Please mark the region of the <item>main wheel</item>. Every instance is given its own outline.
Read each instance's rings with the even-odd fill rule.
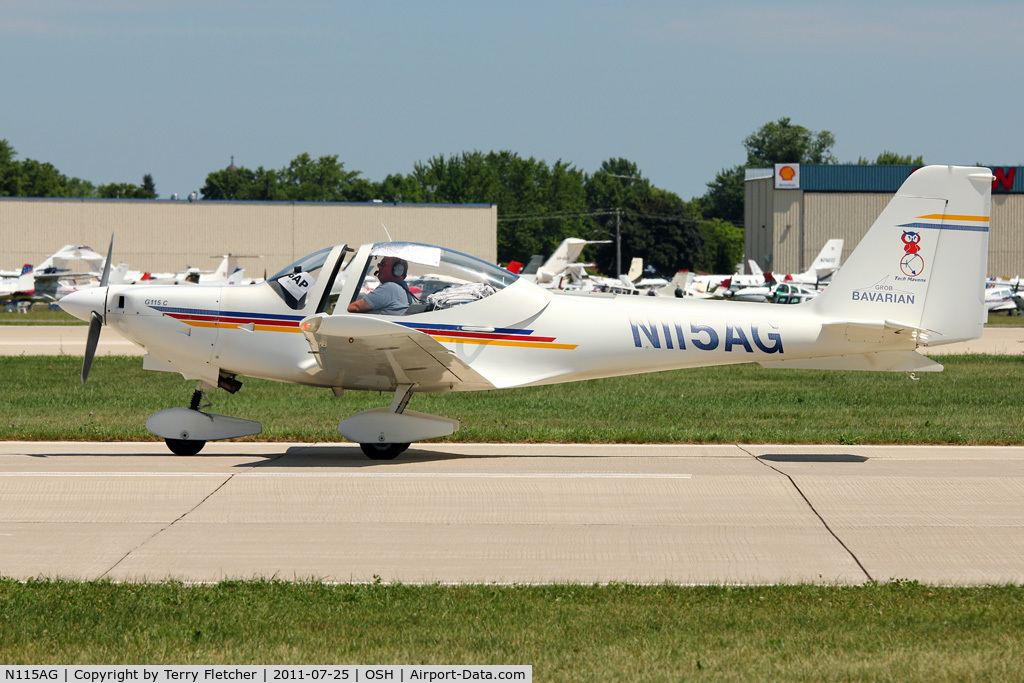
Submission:
[[[366,456],[372,459],[379,460],[390,460],[395,458],[410,447],[410,443],[361,443],[360,447]]]
[[[174,454],[181,455],[194,455],[201,451],[207,442],[203,440],[187,440],[164,438],[168,447]]]

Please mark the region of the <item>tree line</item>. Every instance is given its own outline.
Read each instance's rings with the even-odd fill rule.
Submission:
[[[347,170],[336,154],[315,158],[303,152],[282,169],[231,167],[209,173],[200,191],[203,200],[295,201],[496,204],[498,212],[497,249],[499,262],[525,261],[535,254],[548,255],[567,236],[610,242],[589,247],[586,255],[604,274],[614,274],[638,255],[658,271],[669,275],[680,269],[727,273],[743,258],[743,178],[746,168],[772,167],[775,163],[838,163],[831,151],[836,139],[829,131],[814,132],[785,118],[763,125],[743,141],[747,162],[718,172],[703,196],[686,201],[674,193],[652,185],[635,163],[623,158],[608,159],[591,174],[561,160],[550,164],[532,157],[525,159],[511,151],[467,152],[450,156],[439,155],[415,164],[411,174],[392,174],[379,182],[366,179],[359,171]],[[152,175],[147,174],[140,185],[122,182],[96,186],[86,180],[64,176],[53,165],[29,159],[18,161],[12,145],[0,139],[0,196],[129,198],[140,199],[158,198]],[[874,162],[861,158],[858,163],[924,164],[922,159],[883,152]],[[621,262],[617,259],[617,238],[621,243]]]

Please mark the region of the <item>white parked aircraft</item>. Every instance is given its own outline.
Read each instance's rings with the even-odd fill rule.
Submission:
[[[249,255],[226,254],[210,258],[220,258],[221,262],[215,270],[203,270],[193,267],[189,267],[178,273],[155,273],[135,271],[129,271],[125,276],[126,281],[149,285],[176,284],[242,284],[250,281],[245,276],[245,270],[239,264],[239,259],[246,258],[262,258],[262,255]]]
[[[810,266],[804,272],[779,275],[764,273],[754,260],[748,260],[750,275],[714,276],[729,279],[727,284],[724,279],[719,283],[728,288],[720,294],[725,297],[738,301],[765,301],[773,295],[777,283],[784,282],[809,285],[822,288],[839,267],[844,242],[843,238],[834,238],[827,241]]]
[[[835,238],[827,241],[809,268],[802,273],[789,274],[776,278],[780,282],[788,282],[817,286],[827,281],[832,274],[839,269],[841,262],[841,256],[844,244],[844,240],[840,238]]]
[[[394,392],[390,406],[363,411],[342,421],[337,429],[373,459],[392,459],[415,441],[448,435],[460,427],[456,420],[406,410],[415,392],[465,391],[542,385],[679,368],[754,362],[768,368],[904,371],[939,371],[942,367],[916,350],[980,337],[985,319],[984,295],[992,173],[984,168],[933,166],[920,169],[908,178],[825,291],[803,306],[779,306],[652,297],[556,294],[484,261],[445,248],[407,243],[363,244],[348,260],[347,276],[337,298],[331,294],[346,256],[353,252],[344,245],[324,249],[299,261],[261,285],[213,287],[106,286],[68,295],[60,305],[90,325],[82,379],[87,377],[101,327],[106,325],[147,350],[143,368],[173,372],[197,383],[191,407],[166,409],[150,417],[146,426],[178,453],[197,453],[207,441],[259,433],[260,423],[199,411],[203,393],[219,386],[233,393],[240,388],[239,376],[250,376],[331,389],[337,397],[347,389]],[[390,273],[399,278],[430,272],[460,284],[460,306],[412,304],[403,316],[345,313],[374,264],[391,256]]]
[[[586,245],[610,243],[609,239],[595,241],[576,238],[568,238],[563,240],[548,259],[534,271],[531,266],[533,259],[520,274],[523,279],[543,285],[558,287],[574,283],[578,283],[587,277],[585,269],[594,265],[586,263],[576,263]]]
[[[988,284],[985,290],[985,300],[987,311],[990,313],[1004,311],[1016,311],[1018,307],[1014,297],[1016,294],[1015,287],[1004,284]]]

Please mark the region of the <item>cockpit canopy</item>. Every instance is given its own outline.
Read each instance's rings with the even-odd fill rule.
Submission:
[[[387,257],[404,261],[406,265],[404,279],[413,298],[405,315],[444,309],[492,296],[520,279],[516,274],[480,259],[451,249],[410,242],[383,242],[363,246],[352,256],[340,271],[336,268],[324,268],[334,248],[322,249],[293,263],[269,279],[272,287],[290,307],[296,310],[305,309],[309,304],[305,297],[322,277],[334,278],[329,284],[331,296],[325,298],[316,312],[336,313],[345,311],[347,305],[380,285],[376,273],[381,259]],[[346,255],[353,251],[346,249]]]

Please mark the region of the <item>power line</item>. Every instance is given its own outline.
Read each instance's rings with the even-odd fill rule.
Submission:
[[[497,218],[497,222],[514,222],[555,218],[614,216],[618,213],[616,209],[602,209],[588,212],[557,212],[542,214],[523,214]],[[691,216],[656,214],[649,214],[621,208],[621,215],[642,218],[679,221],[684,222],[697,221]]]
[[[524,214],[497,218],[498,222],[510,222],[556,218],[587,217],[611,215],[615,215],[615,209],[609,210],[599,210],[587,212],[559,212],[540,214]]]

